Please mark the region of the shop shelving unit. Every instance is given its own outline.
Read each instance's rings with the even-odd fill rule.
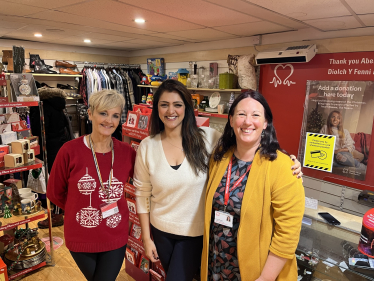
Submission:
[[[41,120],[42,138],[42,146],[41,151],[44,155],[45,162],[38,159],[30,163],[25,164],[25,165],[13,168],[4,167],[0,168],[0,175],[22,172],[43,167],[43,165],[47,166],[45,135],[44,116],[42,102],[32,101],[34,102],[11,102],[5,101],[9,98],[0,98],[0,108],[15,107],[25,107],[38,106],[40,113]],[[45,218],[46,213],[49,220],[49,238],[52,242],[52,226],[50,206],[50,202],[47,198],[47,211],[34,214],[22,216],[13,216],[8,219],[1,218],[2,226],[0,227],[0,231],[11,229],[23,224],[29,223],[29,222]],[[33,271],[46,265],[54,265],[54,251],[53,247],[50,247],[50,251],[51,252],[47,253],[46,261],[32,267],[10,274],[13,272],[8,272],[9,280],[12,280],[21,276],[25,274]],[[46,185],[48,181],[48,173],[46,170],[45,177]]]
[[[82,75],[78,75],[62,74],[51,74],[35,73],[22,73],[25,74],[32,74],[34,76],[51,77],[82,77]],[[5,75],[9,75],[14,73],[5,73]]]

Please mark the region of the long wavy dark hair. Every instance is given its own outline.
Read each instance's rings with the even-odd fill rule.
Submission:
[[[265,130],[263,130],[264,134],[261,138],[260,145],[256,152],[260,149],[260,155],[272,161],[277,158],[277,150],[284,152],[280,147],[276,136],[276,132],[273,123],[273,116],[270,108],[265,98],[257,91],[250,90],[240,94],[235,100],[232,105],[229,111],[228,118],[223,134],[219,140],[215,149],[213,157],[214,161],[220,161],[223,157],[226,152],[232,147],[236,145],[236,137],[230,124],[230,116],[233,117],[235,112],[236,107],[240,101],[247,98],[251,98],[257,101],[264,107],[265,117],[268,124]]]
[[[159,117],[158,105],[161,95],[165,92],[175,92],[179,94],[185,105],[185,115],[182,124],[181,135],[182,133],[182,146],[187,159],[193,171],[197,175],[201,172],[208,172],[208,163],[209,154],[206,147],[205,140],[205,132],[197,126],[193,108],[192,97],[188,89],[179,81],[168,79],[163,82],[159,87],[153,97],[154,101],[153,102],[154,106],[152,111],[149,129],[150,136],[153,137],[165,129],[164,124]]]

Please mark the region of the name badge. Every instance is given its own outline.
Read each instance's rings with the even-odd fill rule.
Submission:
[[[100,204],[100,208],[102,213],[102,218],[104,219],[115,214],[119,212],[118,206],[116,201],[112,203],[105,203],[101,205]]]
[[[215,215],[214,222],[231,228],[233,227],[233,216],[230,214],[226,212],[220,211],[215,211]]]

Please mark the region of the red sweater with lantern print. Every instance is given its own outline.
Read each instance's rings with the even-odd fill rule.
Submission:
[[[129,213],[124,193],[124,184],[129,176],[133,177],[133,170],[136,152],[127,144],[113,138],[114,157],[112,185],[109,191],[109,200],[107,192],[102,191],[91,150],[84,142],[84,138],[80,137],[64,144],[58,153],[52,168],[47,187],[47,196],[51,202],[65,210],[64,227],[65,242],[68,249],[74,252],[102,252],[117,249],[125,245],[128,241]],[[104,186],[107,190],[112,158],[112,152],[96,154]],[[119,212],[103,220],[100,205],[109,202],[117,202]]]

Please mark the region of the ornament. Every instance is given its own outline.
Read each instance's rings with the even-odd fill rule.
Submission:
[[[103,200],[102,201],[107,203],[111,202],[115,202],[122,198],[124,186],[122,182],[118,181],[118,179],[114,177],[112,179],[111,188],[109,188],[109,179],[108,181],[104,183],[104,189],[108,192],[103,192],[103,191],[100,187],[99,194],[99,198]],[[108,197],[109,194],[109,199]]]
[[[93,228],[99,226],[102,220],[102,216],[100,211],[98,209],[91,207],[86,207],[77,212],[76,217],[77,222],[82,226],[88,228]]]
[[[12,214],[7,204],[5,204],[4,211],[4,218],[7,219],[12,217]]]
[[[145,104],[146,103],[146,99],[147,99],[146,95],[142,95],[142,98],[141,103]]]
[[[106,224],[108,227],[113,228],[117,227],[121,221],[122,216],[120,215],[122,214],[119,213],[115,214],[111,216],[106,219]]]
[[[85,195],[90,195],[96,188],[96,182],[88,173],[88,168],[86,168],[86,174],[79,180],[77,185],[80,192]]]
[[[28,81],[24,75],[21,77],[23,78],[20,82],[21,85],[19,86],[19,90],[22,95],[29,95],[31,92],[31,88],[28,84]]]

